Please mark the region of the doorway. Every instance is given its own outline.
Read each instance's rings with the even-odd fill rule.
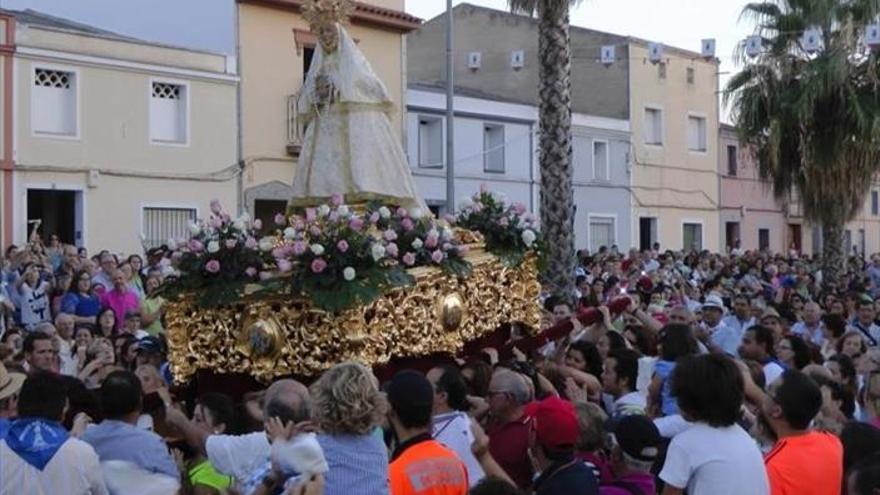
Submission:
[[[39,233],[46,242],[52,235],[57,235],[62,243],[83,246],[83,222],[82,191],[46,189],[29,189],[27,191],[27,236],[29,237],[35,221],[40,221]]]
[[[799,224],[789,224],[788,229],[789,249],[795,249],[797,253],[802,253],[802,226]]]
[[[725,244],[729,251],[736,247],[736,242],[740,240],[740,222],[725,222]]]
[[[652,249],[655,242],[657,242],[657,218],[651,217],[639,217],[639,249],[642,251]]]

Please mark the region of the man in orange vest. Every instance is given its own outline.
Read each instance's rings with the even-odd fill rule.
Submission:
[[[394,376],[387,390],[388,398],[390,404],[389,421],[398,438],[398,446],[393,454],[389,468],[391,495],[466,495],[469,487],[466,467],[456,454],[432,438],[432,410],[434,398],[434,391],[431,384],[423,374],[407,369],[398,373]]]

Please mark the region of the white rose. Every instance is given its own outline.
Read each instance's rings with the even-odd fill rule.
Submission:
[[[284,238],[290,240],[294,239],[296,236],[296,232],[294,228],[292,227],[287,227],[283,232]]]
[[[350,215],[350,210],[348,206],[346,205],[340,205],[337,209],[338,214],[342,217],[346,217]]]
[[[207,248],[206,248],[209,253],[215,253],[219,251],[220,250],[220,246],[218,241],[211,240],[207,245]]]
[[[246,224],[250,221],[250,217],[248,213],[247,212],[243,212],[238,218],[237,220],[242,223]]]
[[[492,192],[491,194],[497,203],[506,203],[507,199],[506,195],[504,193],[500,192]]]
[[[421,218],[424,214],[422,209],[418,207],[416,207],[409,210],[409,215],[412,219],[417,220]]]
[[[166,244],[168,248],[168,249],[172,251],[177,250],[178,246],[177,241],[173,238],[169,238]]]
[[[423,247],[423,242],[418,238],[416,238],[411,244],[412,248],[416,250],[421,249],[422,245]]]
[[[350,267],[346,267],[343,271],[343,276],[346,281],[350,281],[354,280],[356,276],[356,272],[354,268]]]
[[[385,247],[377,243],[372,246],[371,253],[374,261],[378,261],[384,257],[386,252]]]
[[[464,209],[471,207],[474,204],[472,199],[468,197],[467,197],[462,200],[461,200],[459,204],[459,208]]]
[[[386,219],[390,218],[391,214],[391,213],[390,209],[384,206],[383,206],[379,208],[378,213],[379,213],[381,218]]]
[[[242,221],[241,219],[237,219],[237,220],[233,222],[233,227],[237,230],[242,231],[246,229],[247,225],[246,226],[246,221]]]
[[[321,256],[325,252],[325,248],[320,244],[312,244],[310,247],[311,252],[315,255],[317,256]]]
[[[318,214],[323,217],[328,215],[330,212],[330,208],[327,204],[322,204],[318,209]]]
[[[263,237],[259,242],[259,247],[261,251],[266,252],[271,251],[274,247],[274,239],[271,237]]]
[[[196,236],[200,234],[202,229],[201,228],[197,223],[193,222],[192,222],[188,224],[189,232],[190,232],[192,236]]]
[[[521,237],[526,246],[527,247],[531,247],[533,243],[534,243],[536,239],[536,235],[534,231],[527,229],[522,232]]]

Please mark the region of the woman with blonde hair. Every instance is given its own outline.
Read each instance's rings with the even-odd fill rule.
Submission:
[[[350,362],[339,364],[328,370],[310,388],[312,403],[312,418],[319,430],[318,440],[330,469],[326,474],[325,495],[364,495],[389,492],[387,451],[378,428],[385,420],[388,409],[387,400],[379,389],[377,380],[369,368],[359,363]]]

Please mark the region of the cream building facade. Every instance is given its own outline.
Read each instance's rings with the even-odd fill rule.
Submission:
[[[285,210],[287,202],[292,195],[291,186],[301,145],[302,129],[293,111],[296,97],[308,70],[317,40],[300,14],[301,0],[237,0],[237,28],[241,81],[241,163],[242,167],[241,206],[269,226],[274,214]],[[371,0],[367,2],[358,2],[347,29],[387,89],[395,105],[392,124],[402,142],[404,134],[404,113],[406,106],[406,53],[405,34],[419,26],[421,20],[404,13],[404,0]]]
[[[223,55],[154,44],[31,11],[7,11],[15,23],[12,45],[12,86],[3,88],[12,101],[12,160],[3,164],[11,170],[11,195],[3,201],[4,243],[26,243],[33,220],[41,220],[43,236],[58,235],[62,241],[95,250],[105,248],[120,253],[140,253],[144,246],[160,245],[170,238],[186,236],[188,222],[205,214],[211,199],[216,198],[232,208],[235,203],[235,182],[237,171],[236,77],[234,59]]]
[[[659,62],[651,62],[649,55],[649,43],[630,37],[629,49],[630,115],[633,148],[631,180],[634,246],[644,249],[659,241],[662,249],[696,248],[718,251],[721,243],[719,227],[719,178],[717,173],[719,112],[718,89],[718,60],[713,58],[705,59],[698,53],[671,47],[664,47]]]

